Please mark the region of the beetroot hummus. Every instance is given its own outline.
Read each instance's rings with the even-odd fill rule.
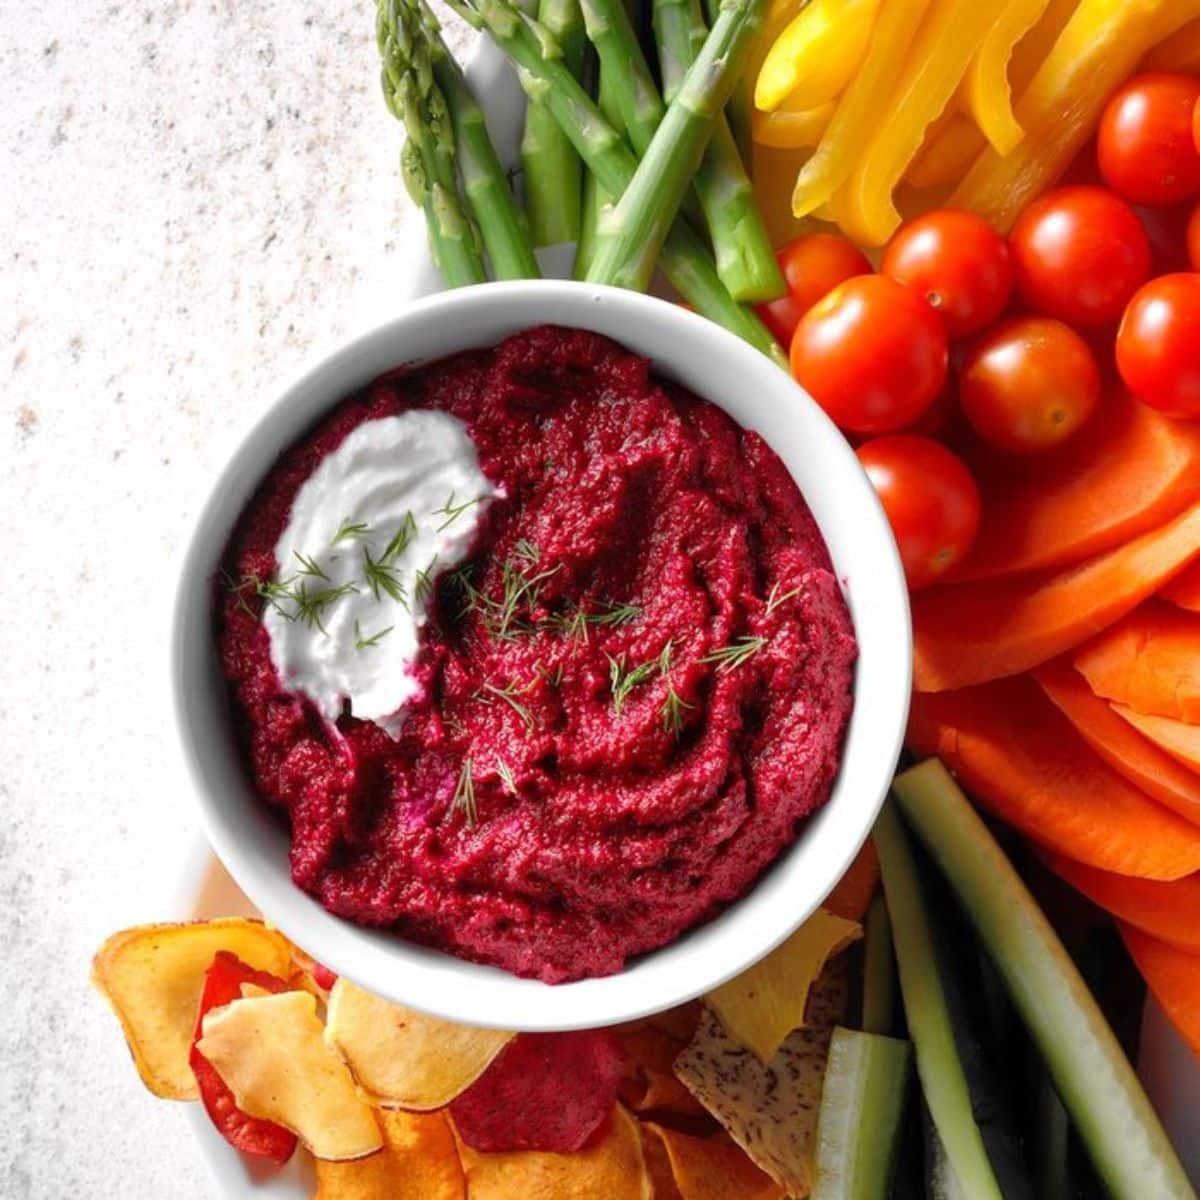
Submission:
[[[776,454],[714,406],[650,374],[647,362],[592,333],[541,326],[498,345],[383,378],[346,402],[280,459],[245,511],[228,548],[217,596],[216,637],[253,783],[291,827],[293,880],[338,915],[522,975],[557,982],[618,972],[629,957],[662,946],[744,894],[830,794],[852,701],[853,631],[824,543],[804,501]],[[495,493],[465,565],[437,578],[416,664],[417,690],[397,737],[345,713],[332,725],[284,684],[273,666],[260,597],[235,581],[271,578],[275,550],[298,491],[324,458],[362,423],[414,409],[442,410],[463,422]]]

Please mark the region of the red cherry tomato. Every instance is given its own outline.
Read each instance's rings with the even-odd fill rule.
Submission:
[[[802,317],[791,343],[792,375],[822,406],[840,428],[858,433],[890,432],[914,422],[929,406],[947,378],[948,346],[944,328],[931,306],[915,292],[884,276],[855,277],[840,285]]]
[[[1200,194],[1200,156],[1193,135],[1193,118],[1200,91],[1200,80],[1187,75],[1159,73],[1135,76],[1112,96],[1104,111],[1098,133],[1097,156],[1101,173],[1108,186],[1131,202],[1151,206],[1169,206]]]
[[[987,327],[1005,310],[1013,291],[1013,273],[1008,245],[981,217],[965,212],[944,209],[921,216],[904,227],[889,244],[882,259],[881,273],[923,294],[941,318],[951,339],[965,338]]]
[[[910,590],[917,590],[937,580],[966,555],[977,533],[980,517],[980,496],[973,477],[961,459],[939,443],[923,437],[899,434],[869,440],[856,453],[877,491],[896,538]]]
[[[1130,206],[1112,193],[1091,185],[1055,189],[1030,204],[1018,219],[1010,238],[1019,295],[1031,309],[1059,319],[1078,329],[1099,328],[1116,322],[1133,293],[1150,276],[1151,256],[1147,235]]]
[[[1119,328],[1116,344],[1116,360],[1122,379],[1137,398],[1148,405],[1173,416],[1187,418],[1200,417],[1200,274],[1181,273],[1161,277],[1144,286],[1131,301]]]
[[[1095,357],[1083,338],[1061,322],[1042,317],[1017,317],[1001,324],[973,344],[964,360],[959,377],[960,401],[966,418],[986,440],[1001,449],[1016,453],[1036,453],[1049,449],[1067,439],[1090,418],[1100,400],[1101,376]]]
[[[788,288],[787,293],[781,298],[758,306],[758,314],[783,346],[789,346],[800,318],[817,302],[839,284],[852,277],[872,273],[871,263],[856,247],[844,238],[828,233],[817,233],[798,237],[778,250],[777,258]]]
[[[205,1108],[214,1125],[228,1143],[244,1153],[271,1159],[280,1165],[287,1163],[297,1144],[296,1134],[273,1122],[250,1116],[239,1109],[233,1094],[213,1067],[196,1048],[202,1034],[203,1019],[210,1010],[221,1007],[241,998],[242,984],[250,983],[274,993],[291,990],[286,982],[271,974],[254,969],[228,951],[218,951],[206,973],[189,1060]]]
[[[1191,210],[1186,229],[1187,256],[1192,270],[1200,273],[1200,200]]]

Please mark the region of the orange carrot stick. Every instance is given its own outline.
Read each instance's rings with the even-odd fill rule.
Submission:
[[[1074,859],[1115,873],[1164,880],[1179,879],[1200,869],[1200,829],[1155,802],[1105,765],[1092,751],[1028,676],[948,693],[914,695],[907,741],[916,754],[940,756],[982,808],[1041,844]]]
[[[1121,935],[1134,961],[1150,989],[1168,1017],[1195,1054],[1200,1057],[1200,955],[1191,954],[1123,922],[1120,926]]]
[[[1119,704],[1114,704],[1112,709],[1158,746],[1194,772],[1200,772],[1200,725],[1189,724],[1161,716],[1144,714]]]
[[[914,683],[919,692],[958,688],[1026,671],[1072,648],[1116,622],[1200,556],[1200,504],[1194,504],[1170,522],[1112,551],[1060,572],[1023,579],[944,584],[917,594],[913,600],[914,652]]]
[[[1038,668],[1033,674],[1038,684],[1096,753],[1111,767],[1149,795],[1194,823],[1200,824],[1200,778],[1156,746],[1115,713],[1108,703],[1094,694],[1085,680],[1067,659],[1057,659]]]

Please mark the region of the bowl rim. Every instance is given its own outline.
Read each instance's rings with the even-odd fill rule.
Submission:
[[[176,587],[170,638],[171,695],[177,735],[204,833],[231,876],[265,918],[330,969],[395,1002],[459,1023],[533,1031],[565,1030],[619,1023],[667,1009],[713,989],[770,952],[814,911],[858,853],[885,798],[902,745],[911,683],[911,629],[903,570],[883,509],[849,445],[810,396],[759,351],[700,316],[656,297],[567,280],[548,279],[481,284],[406,303],[396,315],[318,357],[239,434],[190,530]],[[840,559],[850,551],[817,519],[842,581],[859,643],[851,717],[831,801],[807,820],[801,832],[741,899],[670,944],[639,957],[617,974],[551,986],[474,963],[335,917],[291,881],[286,852],[288,836],[249,785],[236,741],[226,733],[223,750],[210,744],[228,712],[223,678],[212,676],[216,656],[211,633],[211,584],[233,524],[280,453],[334,405],[383,371],[354,369],[396,344],[391,364],[432,362],[456,350],[406,353],[401,349],[414,334],[447,338],[459,349],[493,344],[507,334],[476,337],[445,332],[467,314],[513,331],[546,322],[584,328],[612,321],[673,347],[666,355],[633,347],[651,358],[655,372],[669,377],[699,367],[684,360],[684,349],[719,358],[748,385],[738,405],[779,405],[790,393],[799,423],[813,440],[830,488],[860,518],[853,537],[869,545],[876,576],[871,588],[871,658],[865,657],[862,620],[868,605],[847,591]],[[842,814],[851,799],[840,795],[854,754],[857,812]],[[749,427],[757,427],[691,381],[684,384]],[[871,738],[861,738],[865,684],[870,686]],[[281,844],[284,853],[271,862],[261,844]],[[826,853],[820,860],[802,849],[816,840]],[[533,319],[513,319],[528,308],[545,313]],[[810,487],[795,479],[811,508]],[[626,344],[632,337],[600,331]],[[334,383],[349,374],[360,382]],[[797,870],[801,863],[819,882]]]

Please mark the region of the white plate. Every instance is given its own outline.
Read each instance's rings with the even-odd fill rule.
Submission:
[[[1149,1004],[1143,1026],[1140,1071],[1152,1099],[1175,1142],[1194,1183],[1200,1188],[1200,1066],[1154,1004]],[[227,1145],[211,1125],[201,1105],[185,1105],[188,1121],[220,1195],[238,1199],[250,1195],[268,1200],[308,1200],[315,1186],[309,1156],[299,1152],[283,1172],[260,1167]],[[486,102],[488,126],[501,159],[508,164],[517,164],[524,96],[504,56],[482,38],[466,70],[476,94]],[[197,841],[189,853],[173,913],[181,919],[250,913],[248,902],[202,841]],[[407,294],[396,297],[399,303],[437,292],[442,286],[423,239],[415,231],[404,248],[396,277],[409,283]],[[546,275],[562,274],[569,263],[569,255],[553,248],[538,253]]]

